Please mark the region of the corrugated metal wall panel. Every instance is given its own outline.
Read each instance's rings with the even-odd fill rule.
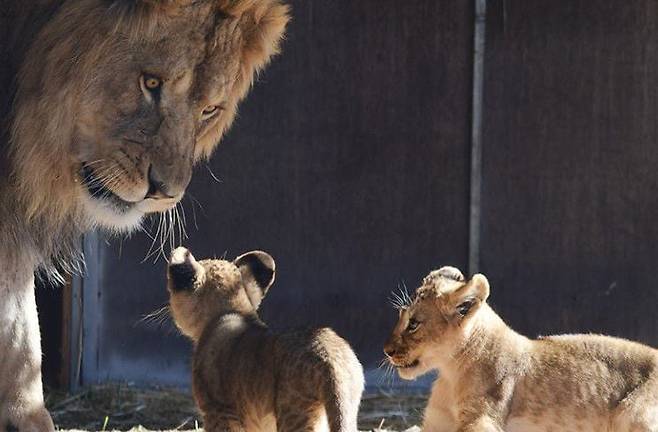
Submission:
[[[197,170],[185,206],[190,238],[185,243],[198,257],[235,255],[256,247],[270,252],[277,260],[278,280],[262,306],[264,318],[275,328],[302,325],[330,325],[351,341],[367,367],[377,366],[382,345],[397,315],[386,299],[402,280],[413,287],[429,270],[443,263],[466,266],[468,241],[468,196],[473,12],[471,2],[440,2],[429,0],[402,3],[393,0],[335,1],[293,1],[294,17],[282,55],[264,75],[242,108],[240,118],[209,164],[219,184],[203,165]],[[142,234],[132,239],[106,247],[100,268],[91,269],[90,278],[101,286],[98,299],[91,299],[99,316],[86,315],[96,337],[87,341],[96,355],[85,353],[85,383],[106,379],[185,384],[190,346],[173,332],[137,322],[141,316],[165,303],[164,261],[141,263],[151,242]]]
[[[492,301],[513,326],[531,335],[559,332],[601,332],[638,339],[658,346],[658,319],[653,311],[658,301],[658,277],[655,270],[658,259],[658,203],[658,151],[658,5],[655,1],[573,0],[556,1],[526,0],[495,0],[488,3],[485,105],[481,265],[492,281]]]

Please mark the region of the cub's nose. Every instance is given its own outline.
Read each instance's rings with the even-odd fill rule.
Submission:
[[[391,358],[396,354],[396,350],[392,345],[388,344],[386,344],[384,348],[384,352],[387,357]]]
[[[169,287],[172,292],[176,292],[192,290],[195,282],[198,278],[199,265],[190,251],[183,247],[177,247],[171,254],[168,267],[169,283]]]

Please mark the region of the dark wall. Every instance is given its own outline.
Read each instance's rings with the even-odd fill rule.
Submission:
[[[44,384],[51,387],[64,387],[69,384],[65,382],[68,358],[64,351],[68,348],[64,340],[64,332],[67,327],[65,321],[68,317],[64,317],[64,301],[69,299],[65,297],[65,287],[55,283],[50,283],[46,280],[37,278],[36,283],[36,300],[39,313],[39,320],[41,335],[41,344],[43,357],[42,369]]]
[[[658,5],[655,1],[573,0],[547,2],[538,0],[494,0],[489,2],[486,64],[483,187],[482,268],[493,282],[492,301],[512,325],[532,335],[559,332],[601,332],[633,338],[658,345],[658,322],[654,312],[658,299],[657,250],[658,134]]]
[[[282,54],[265,73],[242,108],[239,119],[210,162],[211,171],[222,181],[217,182],[203,164],[196,172],[185,206],[189,239],[184,242],[199,257],[226,255],[231,258],[256,247],[270,252],[277,260],[278,280],[262,306],[264,319],[277,328],[301,325],[329,325],[350,340],[367,366],[374,366],[381,357],[381,346],[398,314],[388,305],[389,293],[405,280],[411,289],[425,273],[443,263],[465,267],[468,241],[468,183],[473,13],[469,2],[413,1],[401,8],[399,0],[319,1],[292,1],[294,16]],[[190,347],[181,339],[136,320],[165,302],[164,261],[141,263],[151,242],[142,234],[109,249],[103,257],[97,334],[100,351],[86,360],[93,363],[87,381],[99,378],[187,382],[184,372]]]
[[[469,149],[473,21],[471,2],[425,0],[406,3],[403,9],[398,1],[299,1],[293,2],[295,16],[283,54],[264,75],[245,104],[237,122],[209,164],[219,183],[203,165],[197,171],[185,206],[190,238],[185,243],[199,256],[232,256],[257,247],[268,251],[277,259],[279,279],[263,306],[263,316],[276,328],[304,324],[331,325],[352,342],[368,367],[374,366],[396,314],[387,304],[388,293],[403,279],[411,288],[431,269],[446,263],[466,267],[468,237]],[[481,268],[492,282],[492,304],[511,325],[530,336],[561,332],[601,332],[636,339],[658,346],[658,322],[653,310],[658,302],[656,265],[658,167],[658,4],[652,0],[621,2],[613,0],[488,0],[484,100]],[[163,329],[136,322],[141,315],[165,303],[164,262],[138,264],[148,249],[148,239],[140,234],[131,241],[105,249],[100,268],[99,314],[92,321],[98,349],[84,361],[95,362],[87,381],[103,378],[184,383],[189,346]]]

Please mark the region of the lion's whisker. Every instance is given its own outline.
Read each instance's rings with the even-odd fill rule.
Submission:
[[[102,158],[89,162],[85,162],[84,165],[89,166],[91,166],[105,161],[107,159]]]
[[[167,213],[168,213],[169,226],[170,228],[168,241],[169,239],[169,249],[172,250],[175,248],[175,227],[176,223],[175,222],[174,213],[173,209],[169,209]]]
[[[100,197],[105,198],[103,199],[110,197],[114,192],[111,190],[121,182],[121,178],[120,173],[113,178],[109,181],[101,182],[98,184],[104,188],[98,190],[90,195],[93,197],[101,196]]]
[[[170,229],[169,224],[169,211],[167,211],[162,214],[162,218],[163,228],[161,232],[160,240],[159,253],[156,257],[156,261],[159,256],[165,257],[166,253],[165,252],[165,247],[169,234]]]
[[[188,238],[188,235],[186,229],[186,219],[184,209],[182,202],[178,202],[176,205],[176,213],[178,217],[179,224],[180,230],[179,234],[180,238],[180,243],[181,243]],[[178,207],[180,204],[180,212],[178,211]]]
[[[169,246],[172,251],[174,249],[172,237],[173,228],[173,224],[172,209],[168,209],[163,215],[163,227],[159,251],[161,256],[166,260],[165,246],[169,241]],[[157,255],[156,260],[157,262]]]
[[[172,210],[173,220],[174,220],[174,224],[173,224],[176,229],[175,233],[173,233],[179,235],[178,236],[177,240],[174,234],[175,246],[181,245],[184,239],[183,238],[180,217],[178,210],[178,204],[176,204]]]
[[[191,197],[189,193],[188,192],[188,197],[192,205],[192,212],[194,225],[196,230],[198,231],[199,228],[197,223],[197,219],[195,207],[195,204]]]
[[[104,197],[108,196],[108,191],[112,188],[117,185],[120,180],[121,175],[122,171],[118,169],[110,172],[110,168],[108,168],[108,173],[102,175],[98,177],[94,177],[91,181],[85,180],[85,184],[92,187],[101,186],[104,188],[100,189],[92,194],[92,198],[96,196],[102,191]]]
[[[170,315],[170,310],[169,305],[166,305],[144,316],[135,323],[135,325],[146,324],[153,324],[157,326],[162,324],[169,319]]]
[[[156,232],[152,238],[153,238],[153,240],[145,257],[143,261],[141,262],[144,262],[148,260],[157,250],[155,246],[160,237],[160,234],[162,227],[163,216],[160,212],[158,215],[157,229]]]
[[[154,240],[154,238],[148,230],[147,231],[141,223],[138,227],[138,230],[145,234],[148,237],[152,240]]]
[[[112,163],[112,164],[105,166],[100,167],[98,170],[94,170],[93,173],[89,173],[89,174],[85,176],[83,180],[87,183],[90,178],[95,181],[102,180],[106,175],[114,169],[116,173],[121,171],[115,168],[119,168],[118,163]]]
[[[99,184],[107,186],[109,183],[120,177],[123,173],[121,170],[117,169],[113,170],[115,171],[109,171],[108,169],[108,174],[97,177],[94,181]]]
[[[120,183],[122,172],[118,171],[109,176],[108,174],[107,178],[101,179],[96,180],[93,185],[101,186],[104,188],[109,190]]]

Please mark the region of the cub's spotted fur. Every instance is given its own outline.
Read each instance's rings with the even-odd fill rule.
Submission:
[[[596,432],[641,432],[658,431],[658,351],[647,346],[621,339],[595,335],[564,335],[532,340],[513,332],[486,303],[490,290],[489,283],[483,275],[477,274],[467,281],[457,269],[445,267],[428,274],[410,304],[401,306],[399,320],[385,346],[385,352],[403,379],[412,379],[432,369],[440,370],[425,413],[423,432],[547,432],[551,431]]]
[[[197,262],[188,250],[179,247],[172,254],[168,270],[168,284],[171,312],[178,328],[195,342],[193,365],[193,391],[195,399],[204,416],[205,430],[209,432],[267,431],[288,432],[320,431],[343,432],[356,432],[358,407],[364,386],[363,369],[348,343],[328,328],[273,334],[258,317],[257,311],[261,301],[274,281],[275,265],[271,255],[258,251],[246,253],[232,262],[221,260],[205,260]]]

